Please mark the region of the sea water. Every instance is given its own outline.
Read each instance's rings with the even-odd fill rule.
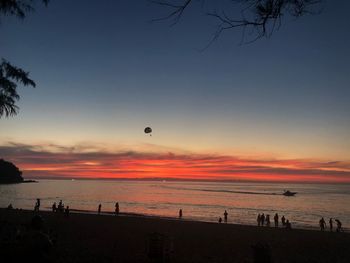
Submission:
[[[350,184],[307,184],[228,182],[159,181],[109,180],[39,180],[38,183],[29,183],[6,185],[0,185],[0,207],[6,207],[11,203],[14,208],[33,209],[37,198],[41,198],[41,209],[49,210],[54,202],[58,203],[61,200],[72,209],[96,211],[101,202],[103,212],[114,212],[115,202],[119,203],[121,213],[132,213],[146,215],[177,218],[179,209],[183,209],[183,219],[213,222],[217,222],[226,209],[228,213],[228,223],[255,225],[258,213],[270,214],[271,224],[273,226],[273,217],[277,212],[280,217],[284,216],[292,222],[292,226],[298,228],[318,228],[318,222],[322,216],[328,222],[329,218],[337,218],[342,222],[345,229],[350,227]],[[288,190],[298,193],[294,196],[290,197],[282,195],[283,191]]]

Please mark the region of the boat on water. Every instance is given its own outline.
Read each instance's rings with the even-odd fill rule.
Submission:
[[[298,192],[292,192],[288,190],[285,190],[283,194],[285,196],[296,196],[294,195]]]

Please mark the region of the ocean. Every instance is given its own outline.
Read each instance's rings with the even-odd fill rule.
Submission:
[[[223,217],[224,210],[228,211],[228,223],[238,224],[257,225],[256,218],[259,213],[270,214],[272,225],[274,213],[278,213],[280,217],[284,215],[292,223],[292,227],[299,228],[318,228],[318,222],[321,217],[325,218],[328,228],[328,221],[330,217],[340,219],[347,232],[350,225],[350,184],[296,184],[282,183],[214,182],[168,181],[98,180],[39,180],[38,183],[28,183],[8,185],[0,185],[0,207],[6,207],[11,203],[14,208],[33,209],[37,198],[41,198],[41,209],[50,210],[53,203],[62,200],[65,205],[69,205],[71,209],[86,210],[97,213],[98,204],[102,203],[102,212],[113,212],[115,203],[119,203],[121,213],[131,213],[149,216],[155,216],[177,218],[179,209],[183,209],[183,219],[210,222],[218,222],[219,217]],[[293,197],[282,196],[283,190],[288,190],[298,193]]]

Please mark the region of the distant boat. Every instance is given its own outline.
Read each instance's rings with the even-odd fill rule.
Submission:
[[[294,195],[298,192],[292,192],[288,190],[286,191],[284,191],[283,195],[286,196],[296,196]]]

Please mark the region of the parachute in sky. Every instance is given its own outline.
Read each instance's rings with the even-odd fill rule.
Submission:
[[[146,127],[144,130],[144,131],[146,134],[150,134],[150,136],[152,136],[151,133],[152,133],[152,129],[150,127]]]

